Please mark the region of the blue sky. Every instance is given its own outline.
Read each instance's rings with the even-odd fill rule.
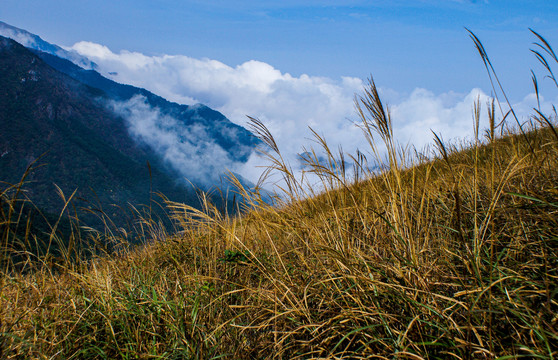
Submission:
[[[154,0],[120,0],[116,1],[96,0],[3,0],[0,18],[7,23],[29,30],[54,43],[70,45],[83,40],[104,44],[116,52],[123,49],[150,54],[181,54],[197,58],[212,58],[233,66],[252,59],[263,61],[295,76],[302,74],[331,77],[352,76],[364,78],[373,73],[381,85],[408,92],[417,87],[425,87],[435,92],[466,91],[474,87],[487,85],[481,64],[464,29],[466,25],[481,38],[510,89],[517,96],[522,96],[520,87],[528,85],[528,68],[535,65],[527,52],[532,40],[527,30],[530,26],[552,40],[558,40],[558,2],[550,0],[518,1],[451,0],[299,1]]]
[[[368,146],[350,119],[355,121],[354,94],[361,92],[366,78],[372,75],[393,112],[395,133],[401,143],[422,147],[432,142],[432,129],[447,139],[472,136],[471,108],[478,97],[485,104],[492,92],[484,67],[464,27],[471,29],[482,41],[505,88],[522,121],[526,121],[536,101],[532,89],[530,68],[537,73],[543,95],[543,111],[558,103],[558,92],[544,76],[541,67],[529,50],[535,40],[527,28],[537,30],[558,49],[558,0],[381,0],[371,1],[349,0],[266,1],[184,0],[1,0],[0,20],[38,35],[48,41],[76,51],[99,64],[99,72],[118,81],[146,88],[173,101],[188,104],[201,102],[220,111],[237,124],[246,125],[246,114],[260,118],[271,130],[288,158],[294,162],[303,145],[307,146],[311,127],[327,138],[333,147],[341,146],[349,152]]]

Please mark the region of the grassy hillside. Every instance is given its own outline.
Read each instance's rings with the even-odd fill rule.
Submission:
[[[536,112],[528,124],[514,130],[511,116],[501,123],[495,114],[494,104],[476,104],[473,123],[477,125],[480,111],[488,111],[491,124],[484,137],[477,126],[477,139],[468,145],[450,146],[436,137],[433,159],[403,151],[392,136],[391,120],[372,80],[356,103],[364,133],[383,170],[370,171],[363,156],[354,155],[355,171],[349,172],[333,154],[325,163],[306,156],[307,164],[322,180],[322,188],[314,193],[294,178],[278,152],[269,154],[273,169],[284,175],[285,195],[274,208],[241,189],[248,211],[241,217],[229,218],[208,202],[202,211],[177,203],[169,203],[177,229],[171,234],[146,217],[141,225],[151,242],[142,247],[127,248],[116,234],[112,239],[120,250],[80,261],[70,248],[64,256],[26,257],[22,251],[18,265],[5,259],[0,280],[0,358],[245,359],[392,359],[451,358],[462,359],[557,358],[558,350],[558,135],[551,119]],[[274,150],[273,138],[261,123],[253,119],[254,131]],[[4,245],[14,239],[8,222],[1,226]],[[387,157],[379,156],[386,147]]]

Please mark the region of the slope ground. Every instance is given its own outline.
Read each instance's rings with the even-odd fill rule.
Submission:
[[[341,163],[332,156],[323,164],[308,158],[309,165],[323,181],[323,191],[314,196],[292,176],[276,154],[274,168],[281,170],[290,189],[279,205],[273,208],[240,189],[249,208],[243,217],[229,218],[207,203],[204,212],[176,203],[168,203],[176,225],[175,233],[167,233],[147,217],[142,224],[146,235],[156,242],[137,248],[122,246],[120,251],[80,261],[71,248],[59,259],[46,254],[38,259],[21,254],[19,265],[5,259],[0,280],[0,353],[3,358],[125,358],[248,359],[475,358],[558,357],[558,160],[558,136],[554,128],[538,126],[546,120],[534,117],[529,133],[498,136],[493,113],[486,138],[458,148],[436,141],[436,159],[429,160],[403,152],[391,137],[390,120],[372,85],[361,100],[363,128],[375,152],[378,137],[386,146],[388,156],[382,172],[368,172],[362,155],[353,158],[360,181],[348,180]],[[272,137],[257,121],[254,129],[272,146]],[[4,244],[12,240],[7,221],[2,225]]]

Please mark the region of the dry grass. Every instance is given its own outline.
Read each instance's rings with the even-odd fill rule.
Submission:
[[[285,179],[284,195],[273,208],[244,188],[238,189],[248,211],[241,217],[226,216],[207,201],[202,211],[178,203],[167,203],[178,230],[168,235],[157,222],[143,217],[143,236],[160,240],[153,244],[86,258],[65,247],[55,260],[47,253],[36,257],[22,247],[11,246],[20,238],[10,229],[22,222],[15,213],[3,214],[3,268],[0,280],[0,358],[79,359],[86,358],[159,359],[323,359],[406,358],[506,359],[519,357],[552,359],[558,357],[558,140],[552,118],[536,111],[530,130],[523,126],[519,134],[496,135],[505,131],[506,121],[498,125],[493,104],[489,104],[490,126],[483,141],[477,125],[477,140],[465,148],[450,147],[435,135],[436,158],[430,162],[402,150],[393,137],[390,116],[371,80],[362,96],[356,99],[362,129],[378,162],[384,147],[388,152],[379,170],[370,170],[362,153],[350,157],[355,165],[351,177],[341,156],[331,153],[324,139],[316,136],[329,158],[323,163],[314,155],[307,158],[308,165],[322,180],[322,191],[313,195],[306,185],[299,182],[280,154],[264,124],[253,119],[254,130],[270,147],[271,170],[280,172]],[[17,209],[8,191],[2,194],[3,209]],[[472,123],[477,124],[482,105],[476,104]],[[33,234],[25,234],[22,241],[32,244]],[[113,242],[122,243],[121,236],[109,233]],[[53,230],[48,241],[57,241]]]

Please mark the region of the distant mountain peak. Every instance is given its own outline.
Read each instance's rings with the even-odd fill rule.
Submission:
[[[48,42],[44,40],[39,36],[22,29],[12,26],[4,22],[0,21],[0,35],[13,40],[28,48],[48,53],[69,60],[83,68],[88,69],[96,69],[99,67],[94,62],[72,50],[73,51],[68,51],[57,45]]]
[[[196,205],[198,201],[191,185],[207,190],[218,189],[224,194],[234,185],[223,179],[228,170],[240,169],[246,164],[259,142],[249,131],[231,122],[222,114],[202,104],[187,106],[171,102],[144,89],[116,83],[93,70],[85,70],[70,60],[55,55],[61,48],[42,42],[39,37],[1,23],[3,31],[25,43],[0,35],[0,120],[0,183],[17,183],[28,165],[40,157],[42,166],[29,177],[28,192],[40,209],[55,213],[56,192],[51,190],[54,183],[66,193],[79,189],[77,198],[90,200],[95,198],[103,210],[115,204],[147,204],[150,200],[149,191],[161,192],[170,199]],[[241,179],[248,188],[254,185]]]

